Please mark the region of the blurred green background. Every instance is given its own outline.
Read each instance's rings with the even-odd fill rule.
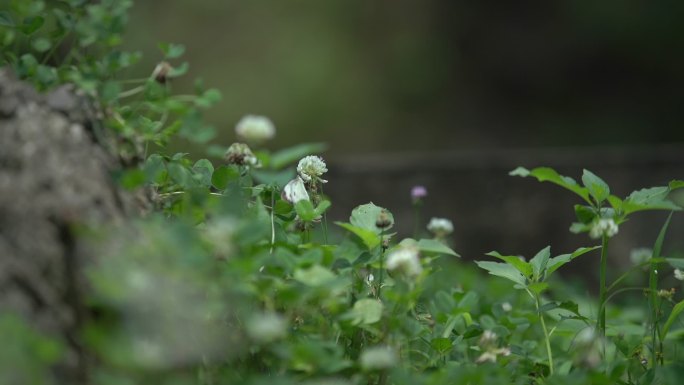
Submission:
[[[681,95],[684,83],[684,22],[684,1],[666,0],[656,2],[615,0],[541,1],[524,0],[515,2],[435,0],[415,1],[368,0],[175,0],[135,2],[126,39],[127,48],[145,52],[145,63],[136,69],[152,68],[161,57],[153,54],[159,41],[185,44],[191,73],[174,83],[176,90],[191,90],[192,80],[202,76],[207,86],[219,88],[225,99],[205,117],[218,130],[217,144],[227,145],[234,140],[234,124],[246,113],[269,115],[279,129],[274,148],[306,141],[325,141],[331,145],[329,156],[392,151],[433,151],[475,148],[558,146],[683,142]],[[203,147],[190,147],[183,142],[182,148],[201,157]]]

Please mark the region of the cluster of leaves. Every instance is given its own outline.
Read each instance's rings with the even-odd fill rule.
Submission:
[[[185,51],[182,45],[160,44],[161,55],[157,67],[149,69],[150,76],[140,79],[126,78],[126,71],[140,61],[141,53],[119,50],[127,18],[127,12],[132,4],[132,0],[104,0],[100,1],[76,0],[8,0],[0,11],[0,66],[9,67],[21,78],[29,80],[40,90],[47,90],[65,84],[73,84],[94,103],[108,133],[113,133],[114,140],[105,142],[108,146],[125,160],[133,160],[144,157],[148,143],[164,145],[176,134],[193,141],[204,143],[214,138],[214,129],[202,121],[202,111],[219,101],[221,96],[217,90],[205,88],[200,80],[196,82],[194,93],[189,95],[173,95],[171,80],[186,73],[188,69],[187,62],[172,66],[171,62],[178,61]],[[94,127],[95,133],[102,137],[103,127]]]
[[[123,188],[150,190],[155,208],[148,216],[115,228],[100,229],[103,254],[86,272],[93,289],[88,301],[94,315],[80,335],[93,359],[92,383],[107,385],[144,384],[446,384],[502,383],[523,384],[626,384],[675,383],[682,372],[680,346],[683,332],[677,321],[684,306],[660,295],[653,271],[666,263],[682,269],[682,260],[662,257],[663,229],[650,259],[649,306],[611,309],[606,336],[592,334],[596,304],[551,276],[556,270],[598,247],[588,247],[552,258],[548,247],[529,260],[492,252],[502,262],[480,261],[477,266],[515,283],[513,291],[504,280],[485,280],[474,264],[456,262],[458,256],[442,238],[402,239],[392,231],[394,219],[389,211],[371,203],[358,206],[349,217],[329,229],[325,211],[331,206],[320,184],[307,183],[312,200],[286,201],[280,193],[297,174],[293,164],[303,156],[324,151],[322,144],[304,144],[276,152],[254,151],[261,168],[236,164],[216,164],[207,159],[191,160],[188,154],[146,154],[146,143],[164,144],[175,135],[206,143],[214,134],[201,120],[201,111],[219,99],[219,92],[198,86],[194,95],[172,95],[170,79],[185,73],[187,65],[170,65],[184,53],[181,45],[161,45],[163,60],[147,79],[124,79],[122,71],[136,63],[141,55],[118,50],[130,0],[9,1],[9,8],[0,10],[1,62],[42,90],[69,83],[91,97],[102,115],[103,129],[116,139],[118,154],[137,165],[117,177]],[[573,231],[590,231],[597,220],[611,218],[618,226],[633,212],[648,209],[678,210],[666,196],[684,183],[637,191],[623,200],[611,194],[607,184],[587,170],[582,186],[548,168],[518,169],[512,173],[556,183],[578,194],[585,204],[576,206],[578,221]],[[36,333],[13,316],[0,316],[0,334],[10,336],[12,367],[3,366],[1,378],[13,383],[50,383],[52,365],[70,359],[61,355],[61,342]],[[387,266],[391,256],[408,252],[420,258],[414,275]],[[599,306],[607,304],[607,296],[620,293],[621,276],[605,292]],[[208,152],[221,155],[226,148],[214,146]],[[565,294],[559,302],[550,298],[556,293]],[[646,332],[641,324],[650,317]]]

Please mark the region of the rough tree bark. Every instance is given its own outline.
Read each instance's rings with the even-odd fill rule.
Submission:
[[[16,79],[7,70],[0,70],[0,313],[17,313],[36,330],[59,339],[68,347],[66,358],[56,371],[59,383],[79,384],[87,382],[87,361],[79,331],[86,317],[83,300],[84,286],[80,267],[91,256],[75,232],[78,226],[122,221],[129,211],[131,199],[121,192],[112,181],[111,174],[119,165],[116,157],[104,150],[93,134],[94,115],[92,105],[65,86],[46,94],[37,93],[31,86]]]

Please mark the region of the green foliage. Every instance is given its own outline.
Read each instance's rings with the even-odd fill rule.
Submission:
[[[666,221],[650,260],[629,272],[639,272],[648,264],[650,274],[648,307],[611,308],[607,333],[596,333],[591,325],[602,311],[592,311],[593,301],[555,277],[556,270],[597,249],[606,254],[607,239],[632,212],[657,209],[680,210],[667,195],[684,184],[675,180],[665,186],[635,191],[623,199],[614,196],[604,180],[585,169],[580,183],[549,168],[517,169],[510,174],[552,182],[580,196],[573,231],[599,233],[603,244],[552,257],[548,246],[529,259],[492,252],[488,255],[500,261],[461,262],[444,235],[431,239],[403,238],[393,231],[396,220],[389,210],[368,202],[355,208],[348,219],[328,233],[326,212],[331,205],[320,181],[298,179],[295,163],[304,156],[325,150],[323,143],[303,144],[273,152],[256,148],[220,163],[191,159],[189,154],[148,153],[150,143],[162,146],[175,136],[205,144],[215,132],[202,121],[202,111],[218,101],[221,93],[198,84],[194,95],[173,95],[172,80],[188,71],[188,63],[172,64],[183,56],[184,45],[160,44],[160,64],[144,79],[126,79],[123,71],[136,63],[141,55],[118,51],[130,0],[11,1],[0,13],[1,62],[43,91],[70,82],[84,92],[103,114],[102,131],[115,139],[113,151],[134,166],[114,176],[124,189],[145,191],[152,199],[152,214],[111,228],[93,229],[102,252],[86,271],[90,291],[86,300],[92,315],[77,338],[94,357],[92,379],[95,384],[321,384],[502,384],[615,384],[677,383],[683,329],[679,322],[684,305],[661,292],[653,273],[667,264],[681,269],[683,260],[661,256]],[[4,313],[0,318],[0,334],[6,337],[0,377],[5,383],[50,384],[56,366],[72,359],[63,355],[63,343],[40,334],[22,320]],[[598,309],[608,306],[607,296],[620,294],[621,277],[603,290]],[[296,181],[306,193],[288,201],[286,185]],[[229,148],[214,144],[207,152],[221,156]],[[597,225],[610,218],[616,225],[595,231]],[[400,264],[409,264],[418,274],[404,274]],[[488,279],[476,266],[506,280]]]

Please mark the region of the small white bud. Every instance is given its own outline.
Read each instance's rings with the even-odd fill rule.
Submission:
[[[237,135],[242,139],[252,143],[259,143],[271,139],[275,136],[275,126],[269,118],[263,116],[249,115],[245,115],[237,124],[235,130]]]
[[[392,348],[388,346],[375,346],[364,349],[359,358],[361,367],[366,371],[387,369],[393,367],[397,364],[398,359],[396,351]]]
[[[601,238],[603,236],[612,237],[618,233],[618,226],[613,219],[607,219],[603,218],[595,221],[589,233],[589,236],[594,239]]]
[[[438,237],[442,237],[447,235],[453,232],[453,223],[449,219],[443,218],[432,218],[427,226],[427,229]]]
[[[502,310],[505,312],[509,312],[512,311],[512,306],[509,302],[505,302],[500,306],[502,306]]]
[[[248,335],[252,340],[263,343],[269,343],[283,338],[286,336],[288,323],[283,317],[275,313],[269,312],[268,313],[256,314],[249,319],[246,325],[246,330]]]
[[[419,251],[416,247],[401,247],[391,252],[388,256],[386,265],[387,269],[392,271],[396,270],[409,277],[416,277],[422,273],[422,268],[419,257]]]
[[[682,281],[684,281],[684,272],[683,272],[678,268],[674,270],[674,275],[675,279]]]

